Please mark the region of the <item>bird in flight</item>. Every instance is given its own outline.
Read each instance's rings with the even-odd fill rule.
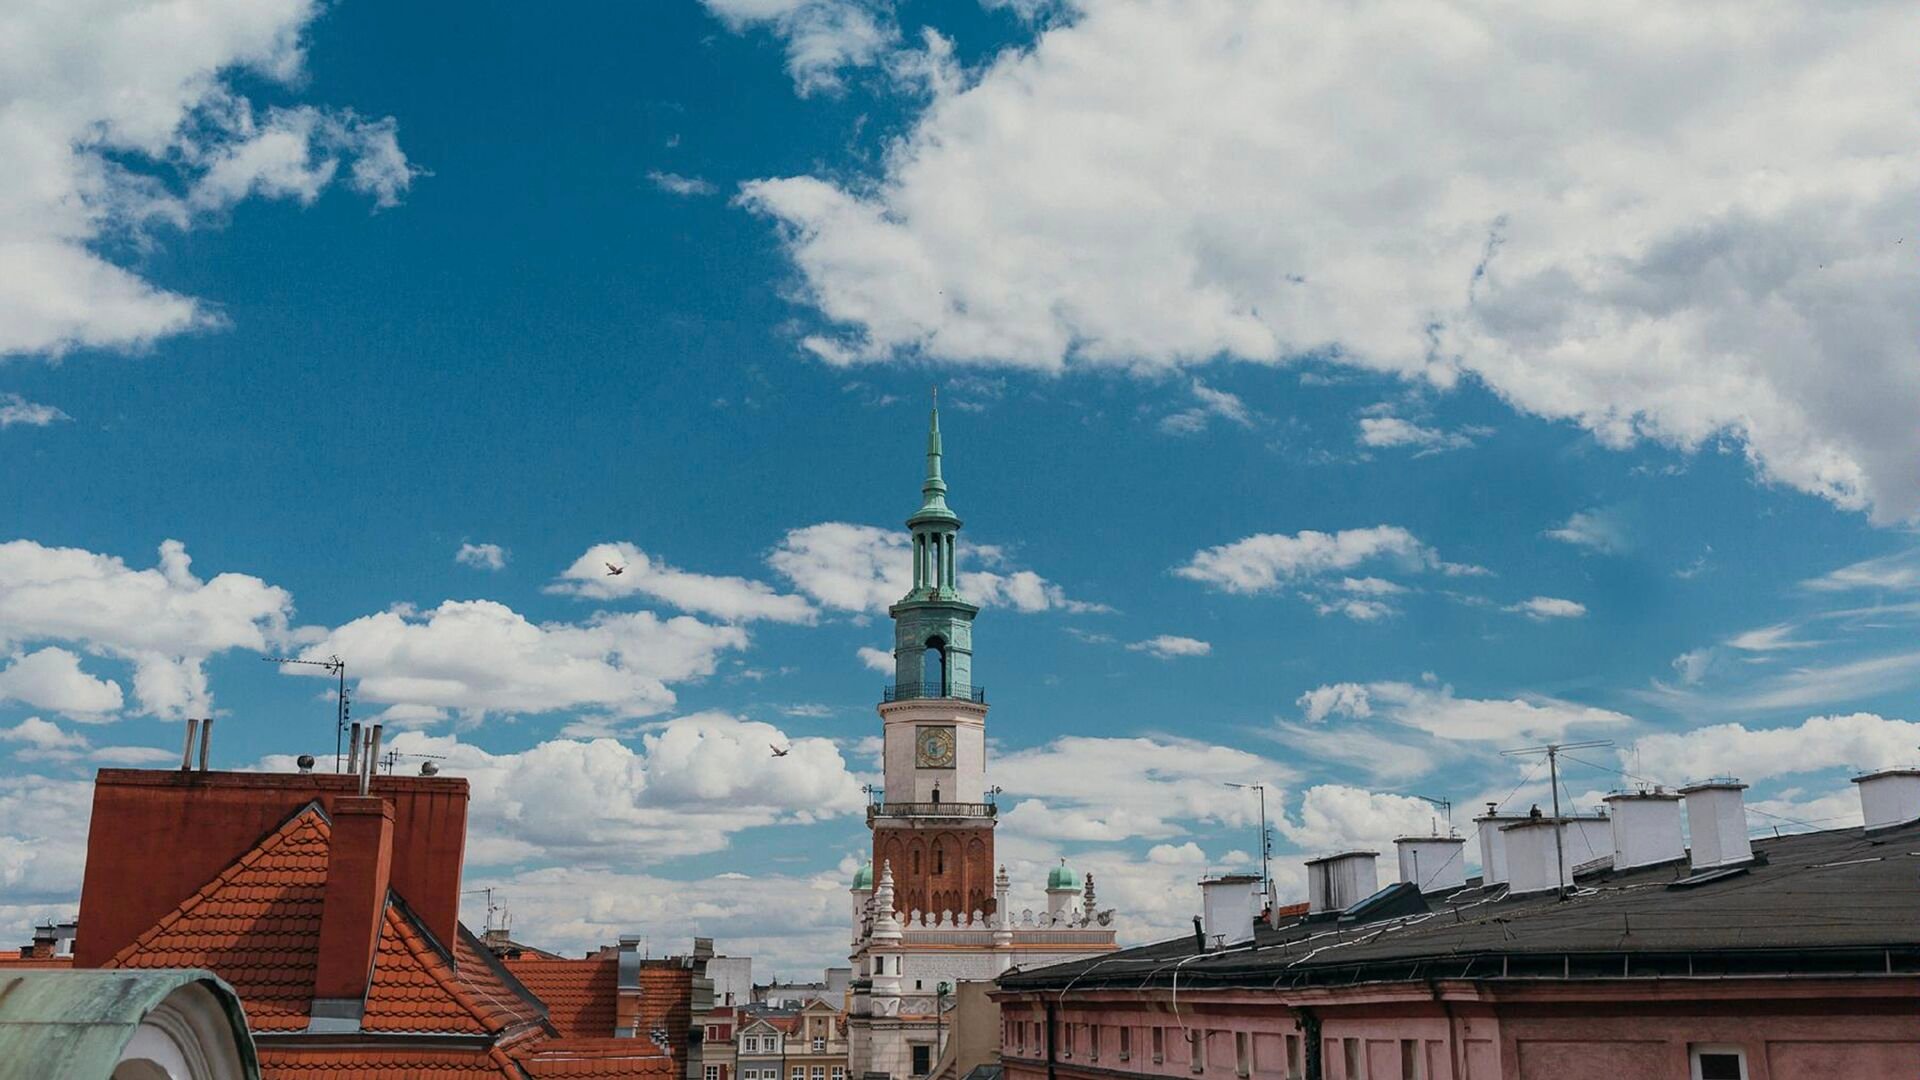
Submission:
[[[609,562],[605,564],[607,571],[607,576],[619,576],[625,572],[626,567],[622,565],[616,565]]]
[[[787,756],[790,753],[791,747],[783,748],[776,746],[770,744],[770,748],[773,757],[779,758]]]

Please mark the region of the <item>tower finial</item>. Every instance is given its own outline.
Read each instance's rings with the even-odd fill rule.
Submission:
[[[930,513],[934,516],[948,518],[953,516],[945,501],[947,487],[942,476],[942,441],[939,426],[937,392],[937,385],[933,390],[933,405],[930,413],[929,428],[926,452],[927,463],[926,476],[923,486],[923,504],[916,518]]]

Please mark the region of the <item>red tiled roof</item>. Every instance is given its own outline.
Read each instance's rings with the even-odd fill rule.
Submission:
[[[521,1073],[502,1052],[492,1049],[431,1050],[348,1048],[279,1048],[262,1045],[257,1050],[263,1080],[405,1080],[422,1075],[440,1080],[471,1078],[478,1080],[521,1080]]]
[[[453,947],[459,981],[469,998],[489,1024],[503,1029],[542,1023],[545,1015],[540,998],[528,999],[529,992],[505,967],[505,965],[461,924]]]
[[[618,974],[617,955],[604,958],[550,960],[524,957],[504,961],[508,971],[546,1005],[548,1018],[563,1038],[611,1038],[617,1025]]]
[[[72,956],[42,957],[23,956],[16,953],[0,953],[0,968],[27,969],[47,969],[70,968],[72,964]]]
[[[388,903],[360,1025],[365,1031],[488,1034],[491,1029],[457,990],[458,980],[453,968],[395,904]]]
[[[112,968],[207,967],[234,986],[245,1006],[250,1027],[257,1031],[304,1030],[313,992],[330,829],[319,809],[310,806],[297,813],[102,966]]]
[[[648,1039],[642,1038],[591,1038],[546,1040],[527,1053],[516,1055],[516,1060],[534,1080],[635,1080],[676,1076],[680,1067]]]
[[[669,1038],[669,1051],[676,1065],[684,1065],[689,1048],[691,1017],[692,973],[683,967],[651,967],[643,965],[639,973],[641,996],[635,1034],[645,1039],[656,1030],[665,1032]]]

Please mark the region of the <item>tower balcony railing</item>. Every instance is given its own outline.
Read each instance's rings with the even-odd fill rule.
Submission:
[[[867,817],[869,824],[881,817],[985,818],[997,818],[997,806],[992,803],[977,803],[938,801],[934,802],[873,802],[868,804]]]
[[[901,683],[883,686],[883,702],[889,703],[898,701],[951,699],[984,704],[986,695],[984,686],[944,686],[928,683]]]

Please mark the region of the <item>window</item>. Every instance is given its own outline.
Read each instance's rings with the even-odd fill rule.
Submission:
[[[1190,1071],[1197,1074],[1205,1071],[1205,1036],[1203,1032],[1197,1029],[1190,1029],[1186,1035]]]
[[[1234,1036],[1236,1076],[1244,1078],[1250,1076],[1252,1071],[1252,1057],[1249,1037],[1246,1032],[1235,1032]]]
[[[916,1044],[911,1047],[912,1076],[921,1077],[929,1075],[932,1070],[932,1047],[927,1044]]]
[[[1401,1080],[1422,1080],[1420,1068],[1420,1041],[1413,1039],[1401,1039],[1400,1044],[1400,1068]]]
[[[805,1080],[806,1074],[806,1068],[799,1066],[793,1066],[790,1075],[790,1080]]]
[[[758,1052],[758,1038],[750,1036],[743,1039],[743,1052],[750,1053]],[[757,1080],[757,1077],[748,1079],[751,1080]]]
[[[1285,1046],[1288,1080],[1304,1080],[1305,1074],[1302,1041],[1300,1035],[1288,1034],[1285,1038]]]
[[[704,1067],[704,1080],[719,1080],[719,1065],[708,1065]]]
[[[845,1080],[845,1066],[836,1065],[831,1068],[831,1080]]]
[[[1076,1040],[1075,1035],[1075,1024],[1063,1021],[1062,1026],[1064,1034],[1064,1040],[1063,1057],[1070,1058],[1074,1056]]]
[[[825,1080],[825,1067],[817,1065],[811,1067],[810,1074],[812,1080]]]
[[[1359,1080],[1363,1075],[1361,1071],[1361,1047],[1360,1040],[1356,1038],[1344,1038],[1342,1042],[1343,1057],[1345,1069],[1344,1076],[1349,1080]]]
[[[1151,1034],[1151,1059],[1153,1063],[1158,1064],[1164,1062],[1164,1028],[1156,1027],[1150,1028]]]
[[[817,1036],[812,1039],[812,1051],[815,1053],[823,1053],[825,1049],[826,1038]]]
[[[1131,1056],[1131,1027],[1122,1026],[1118,1030],[1118,1056],[1120,1061],[1128,1061]]]
[[[936,841],[933,848],[934,871],[936,875],[945,873],[944,847]],[[937,792],[933,801],[938,802]]]
[[[1089,1060],[1097,1061],[1100,1053],[1100,1027],[1096,1025],[1088,1025],[1088,1052]]]
[[[1692,1080],[1748,1080],[1743,1051],[1738,1046],[1716,1045],[1694,1045],[1690,1050]]]

